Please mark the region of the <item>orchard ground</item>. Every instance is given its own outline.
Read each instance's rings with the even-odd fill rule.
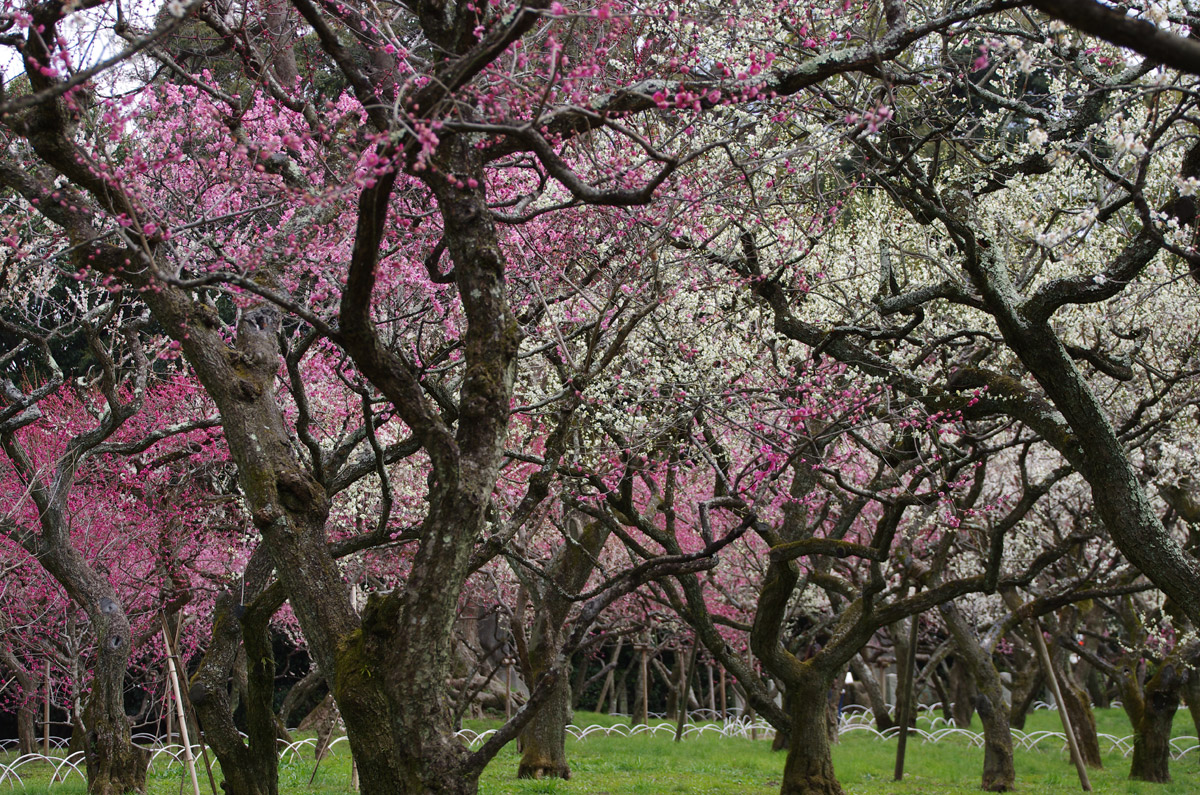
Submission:
[[[659,732],[654,736],[607,736],[595,733],[586,739],[567,741],[573,776],[571,780],[517,781],[515,775],[519,754],[511,743],[486,770],[480,782],[480,795],[523,795],[530,792],[588,795],[652,795],[659,793],[694,793],[706,795],[768,794],[778,792],[784,756],[771,750],[769,741],[703,735],[675,743],[670,732]],[[834,748],[834,759],[840,781],[848,795],[928,795],[977,791],[983,751],[959,736],[935,742],[909,741],[905,779],[897,784],[892,778],[896,740],[882,740],[867,732],[849,732]],[[1152,784],[1128,780],[1129,760],[1101,737],[1105,768],[1089,771],[1094,792],[1181,795],[1200,792],[1200,748],[1172,763],[1172,783]],[[1045,740],[1032,750],[1016,749],[1017,793],[1063,793],[1080,791],[1078,779],[1061,740]],[[280,793],[338,795],[350,791],[350,763],[346,743],[338,743],[334,754],[322,761],[313,784],[309,784],[314,765],[311,749],[281,766]],[[21,768],[26,794],[85,795],[87,785],[77,776],[51,785],[49,766]],[[149,795],[174,795],[191,790],[184,767],[157,763],[148,778]],[[1130,735],[1129,723],[1120,708],[1096,710],[1098,732],[1119,737]],[[1056,711],[1042,710],[1030,713],[1025,733],[1062,731]],[[576,715],[576,725],[613,725],[619,721],[606,715],[581,712]],[[1176,715],[1172,734],[1177,737],[1191,736],[1194,728],[1185,711]],[[465,727],[480,732],[500,724],[496,721],[469,721]],[[211,792],[201,767],[201,793]],[[16,754],[0,755],[0,761],[12,762]]]

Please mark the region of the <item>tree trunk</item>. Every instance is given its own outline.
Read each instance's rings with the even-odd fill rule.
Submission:
[[[1135,735],[1130,774],[1131,779],[1164,784],[1172,779],[1169,773],[1171,725],[1180,702],[1179,691],[1182,682],[1172,663],[1166,663],[1139,690],[1133,673],[1126,673],[1122,696],[1126,712],[1131,720]]]
[[[28,700],[20,704],[17,709],[18,741],[18,750],[21,755],[37,753],[37,739],[35,725],[35,705]]]
[[[609,535],[608,527],[600,522],[583,523],[579,517],[572,516],[567,519],[565,530],[576,541],[561,547],[548,568],[550,585],[543,590],[541,607],[534,625],[528,654],[530,670],[526,672],[527,681],[531,684],[547,671],[565,638],[564,627],[573,604],[569,596],[579,591],[586,583],[594,568],[594,564]],[[566,757],[566,727],[572,716],[572,689],[568,677],[564,676],[555,683],[548,701],[536,713],[521,735],[522,756],[518,769],[518,778],[535,778],[552,777],[570,779],[570,771]]]
[[[958,651],[955,667],[967,668],[978,687],[974,705],[979,715],[984,732],[984,759],[981,788],[989,792],[1006,792],[1014,789],[1015,775],[1012,739],[1008,711],[1004,705],[1002,684],[990,653],[984,648],[967,620],[953,603],[947,603],[938,607]]]
[[[273,703],[275,663],[269,637],[269,620],[282,602],[277,598],[269,604],[252,601],[249,609],[235,604],[231,594],[223,593],[217,597],[210,642],[196,673],[190,681],[188,695],[204,728],[204,736],[221,764],[226,795],[276,795],[278,791],[278,761]],[[245,707],[249,737],[244,741],[234,722],[229,682],[244,647],[247,672]],[[265,552],[256,552],[248,563],[245,575],[246,591],[253,596],[260,593],[270,574],[269,560]]]
[[[1088,767],[1099,768],[1103,766],[1096,726],[1095,716],[1087,693],[1081,688],[1065,673],[1060,676],[1061,690],[1064,702],[1063,706],[1067,709],[1071,725],[1076,736],[1083,761]]]
[[[96,650],[83,721],[87,729],[85,753],[89,795],[119,795],[130,792],[144,792],[149,753],[132,742],[130,724],[124,709],[124,683],[131,647],[131,628],[127,617],[110,583],[87,564],[80,553],[71,545],[64,531],[62,537],[41,550],[40,559],[43,565],[66,589],[71,598],[84,609],[90,619],[95,636]],[[51,516],[47,522],[57,528],[59,521]],[[58,534],[48,530],[49,537]]]
[[[1186,705],[1193,723],[1193,729],[1197,736],[1200,736],[1200,672],[1193,669],[1188,676],[1183,689]]]
[[[828,696],[832,686],[831,676],[809,670],[806,675],[789,684],[792,695],[790,700],[791,732],[780,795],[844,795],[834,771],[828,734],[827,713]]]
[[[131,792],[145,792],[145,779],[150,753],[132,743],[130,725],[124,712],[124,684],[129,644],[129,626],[121,610],[119,620],[113,618],[109,624],[96,627],[98,653],[91,682],[91,690],[83,719],[88,732],[85,753],[89,795],[120,795]]]
[[[1005,707],[997,678],[996,687],[989,686],[981,688],[976,700],[976,706],[984,731],[984,763],[981,784],[982,789],[989,792],[1006,792],[1014,789],[1015,777],[1012,737],[1008,719],[1008,711]]]
[[[0,663],[10,672],[18,687],[21,699],[17,706],[18,750],[20,755],[37,753],[36,720],[36,703],[34,699],[37,689],[34,679],[29,675],[8,646],[0,643]],[[7,625],[4,618],[0,615],[0,633],[7,631]]]
[[[1018,638],[1014,637],[1014,659],[1024,664],[1014,671],[1011,692],[1010,724],[1013,728],[1024,729],[1027,715],[1038,695],[1045,685],[1044,677],[1033,656],[1027,653],[1028,647],[1018,644]]]
[[[954,723],[959,728],[969,728],[975,710],[976,684],[969,666],[965,664],[963,660],[955,658],[949,668],[950,697],[952,705],[951,710]]]
[[[850,665],[856,679],[864,688],[874,719],[877,730],[881,732],[886,731],[896,725],[888,711],[882,690],[878,681],[872,673],[868,665],[862,660],[861,656],[856,655],[851,661]]]
[[[1148,708],[1142,721],[1135,729],[1135,739],[1131,765],[1130,778],[1149,782],[1164,783],[1171,781],[1169,772],[1171,723],[1175,712],[1175,708]]]
[[[564,676],[555,685],[547,702],[542,706],[521,735],[522,756],[518,767],[518,778],[570,778],[570,769],[565,755],[566,727],[571,718],[569,683]]]
[[[279,710],[278,717],[285,726],[294,726],[293,717],[296,710],[301,708],[305,709],[304,716],[321,700],[318,696],[327,685],[319,669],[314,663],[309,671],[289,689]]]

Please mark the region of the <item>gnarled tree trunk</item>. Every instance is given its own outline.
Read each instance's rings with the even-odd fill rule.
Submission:
[[[206,739],[221,764],[226,795],[276,795],[278,791],[278,766],[276,717],[273,709],[275,664],[269,636],[269,620],[281,603],[279,590],[277,595],[263,597],[249,609],[237,605],[227,592],[218,596],[209,646],[189,686],[189,695],[204,729]],[[235,724],[228,684],[243,645],[247,662],[247,675],[245,707],[249,736],[244,741]],[[270,568],[265,554],[256,552],[246,570],[247,593],[259,594],[265,585]]]
[[[1172,662],[1162,665],[1140,689],[1132,672],[1127,672],[1123,684],[1123,705],[1134,729],[1134,746],[1131,762],[1130,779],[1166,784],[1171,780],[1169,771],[1171,726],[1180,702],[1179,691],[1182,682]]]
[[[938,607],[958,651],[956,666],[967,668],[979,689],[973,705],[978,713],[984,730],[984,761],[981,785],[983,790],[991,792],[1006,792],[1014,789],[1015,779],[1012,738],[1009,722],[1009,713],[1004,703],[1002,685],[989,652],[983,647],[969,623],[955,604],[946,603]]]
[[[1087,692],[1077,685],[1075,681],[1064,671],[1060,676],[1060,688],[1071,725],[1076,737],[1084,763],[1090,767],[1101,768],[1103,764],[1100,750],[1095,718]]]
[[[609,528],[602,522],[593,522],[585,525],[576,517],[569,517],[566,529],[575,542],[563,546],[548,567],[549,586],[544,589],[529,649],[529,668],[526,681],[533,682],[548,670],[564,638],[564,626],[573,603],[569,597],[585,585],[593,570],[595,561],[609,535]],[[566,757],[566,727],[571,719],[571,683],[567,677],[563,677],[554,684],[548,700],[529,722],[521,736],[522,757],[518,769],[518,778],[570,778],[570,770]]]
[[[835,775],[829,739],[827,708],[833,677],[816,669],[801,678],[789,683],[791,728],[781,790],[781,795],[843,795],[843,791]]]

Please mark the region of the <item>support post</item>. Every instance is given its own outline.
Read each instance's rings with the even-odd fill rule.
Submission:
[[[1063,698],[1059,682],[1056,674],[1038,621],[1035,618],[1032,622],[1032,632],[1040,661],[1045,673],[1046,678],[1051,685],[1067,739],[1071,757],[1077,770],[1082,790],[1086,792],[1092,791],[1088,774]]]
[[[1092,791],[1089,777],[1082,756],[1062,695],[1060,687],[1043,635],[1040,623],[1036,618],[1031,618],[1030,622],[1032,638],[1044,675],[1052,690],[1067,740],[1071,758],[1076,767],[1082,790],[1086,792]],[[1013,589],[1002,589],[1002,595],[1008,607],[1016,613],[1021,606],[1020,601]]]
[[[913,682],[915,676],[916,650],[918,638],[919,615],[914,615],[911,619],[908,654],[900,674],[904,677],[901,685],[899,725],[898,745],[894,771],[894,780],[900,782],[903,778],[904,772],[906,748],[912,712]]]
[[[44,697],[43,724],[43,754],[49,757],[50,751],[50,717],[51,695],[50,662],[48,659],[45,664],[44,681]]]
[[[184,709],[178,675],[173,656],[171,638],[164,619],[163,636],[167,657],[167,665],[169,682],[175,702],[176,716],[179,722],[180,733],[184,750],[185,760],[191,781],[194,795],[200,795],[200,789],[196,770],[195,759],[192,753],[190,739]]]
[[[719,678],[720,700],[720,710],[722,722],[728,721],[726,680],[726,673],[723,666],[718,666]]]
[[[681,742],[688,713],[688,696],[695,673],[698,650],[700,641],[698,637],[694,637],[692,645],[687,662],[683,667],[683,675],[680,685],[680,692],[678,706],[678,717],[674,741]]]
[[[512,672],[513,658],[506,657],[503,661],[505,668],[505,708],[506,720],[511,718],[512,710],[511,688],[512,686]]]

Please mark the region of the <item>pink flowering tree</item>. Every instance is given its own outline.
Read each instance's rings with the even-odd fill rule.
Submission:
[[[23,580],[29,588],[46,590],[31,602],[73,623],[78,610],[86,617],[86,640],[64,667],[69,687],[82,702],[82,722],[90,792],[115,793],[143,787],[147,757],[132,743],[124,709],[125,679],[131,656],[156,630],[156,616],[179,581],[189,582],[188,569],[222,568],[227,561],[198,548],[162,499],[163,479],[172,476],[167,465],[191,458],[211,444],[208,404],[186,379],[154,374],[140,334],[146,318],[86,291],[76,296],[84,311],[74,316],[42,311],[51,298],[34,293],[22,303],[17,317],[5,323],[5,331],[19,340],[6,357],[44,375],[36,381],[5,380],[4,423],[0,438],[5,455],[0,471],[6,485],[0,526],[13,564],[39,568]],[[81,371],[64,370],[55,354],[64,332],[82,334],[93,365]],[[33,628],[19,614],[24,593],[10,593],[17,611],[6,616],[6,624]],[[86,682],[73,677],[78,669],[86,670]],[[168,560],[158,554],[166,548],[176,551]],[[164,546],[146,544],[146,537],[157,538]]]
[[[931,383],[874,350],[911,337],[929,300],[949,300],[997,319],[1003,339],[1048,389],[1079,382],[1066,349],[1050,343],[1055,310],[1111,295],[1102,282],[1058,281],[1024,301],[1038,328],[1026,328],[975,224],[969,195],[943,189],[919,148],[925,130],[875,143],[904,120],[897,97],[920,96],[959,64],[937,64],[929,53],[967,47],[982,69],[1001,51],[972,26],[981,17],[1021,27],[993,1],[930,13],[901,4],[835,3],[800,10],[746,3],[718,16],[706,8],[607,3],[451,3],[415,0],[399,8],[294,0],[230,13],[202,2],[168,2],[154,32],[136,30],[122,17],[112,31],[129,49],[81,69],[70,31],[89,9],[59,1],[8,9],[6,45],[17,49],[29,93],[0,97],[8,148],[0,161],[0,184],[45,227],[47,256],[84,279],[143,303],[216,405],[250,521],[345,719],[365,791],[474,793],[481,768],[526,726],[562,674],[565,654],[606,604],[653,578],[710,568],[717,548],[747,528],[809,554],[857,543],[878,564],[905,512],[875,499],[852,541],[809,534],[808,519],[788,518],[817,488],[804,464],[842,450],[727,442],[750,497],[713,474],[710,489],[733,519],[675,551],[669,547],[681,444],[635,451],[666,474],[652,478],[583,466],[578,502],[660,542],[633,570],[605,579],[514,719],[474,753],[453,739],[447,685],[456,612],[470,574],[505,551],[571,458],[572,445],[612,434],[573,435],[587,399],[619,399],[589,383],[609,362],[579,355],[593,329],[610,336],[614,306],[592,288],[634,229],[710,265],[771,309],[757,322],[925,402],[926,413],[1013,409],[1092,480],[1118,543],[1196,619],[1195,567],[1157,527],[1095,407],[1078,387],[1050,397],[1063,415],[1043,412],[1035,394],[972,394],[1009,383],[970,372]],[[338,377],[360,387],[369,412],[359,449],[411,439],[423,464],[408,499],[418,507],[395,586],[356,610],[337,560],[338,544],[392,536],[386,521],[336,539],[338,479],[321,443],[313,391],[279,391],[277,379],[309,384],[307,349],[328,344]],[[934,219],[964,260],[969,287],[882,291],[883,327],[811,322],[803,297],[823,273],[837,286],[860,283],[842,270],[796,271],[851,205],[846,186],[870,181],[886,187],[915,219]],[[759,605],[754,644],[763,662],[802,698],[828,683],[834,663],[803,667],[778,643],[782,614],[799,575],[791,558],[776,552]],[[820,744],[807,760],[794,744],[786,789],[830,780]],[[664,277],[652,245],[621,278],[634,299]],[[161,81],[142,81],[133,64],[106,88],[88,78],[135,52]],[[686,423],[687,398],[656,382],[644,402]],[[517,407],[544,415],[537,443],[520,439]],[[924,596],[899,600],[849,631],[933,602]],[[964,476],[938,464],[915,489],[956,485]],[[529,366],[546,350],[565,364],[550,379]],[[517,492],[498,501],[496,489],[511,466]],[[614,334],[592,346],[598,354],[625,348]],[[958,119],[954,83],[940,105]],[[1110,285],[1127,275],[1121,263],[1102,274]],[[1137,149],[1129,131],[1115,130],[1127,154]],[[640,392],[641,371],[630,368],[622,378]],[[208,53],[186,47],[188,41],[217,41]],[[938,346],[916,363],[935,369]],[[674,339],[681,353],[703,347]],[[945,596],[962,584],[925,590]]]

